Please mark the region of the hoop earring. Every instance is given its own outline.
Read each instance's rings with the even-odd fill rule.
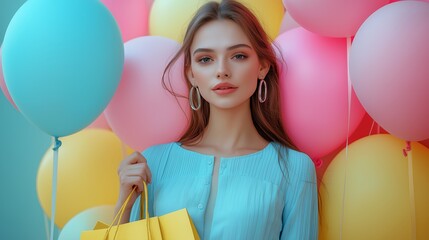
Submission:
[[[199,110],[201,106],[201,97],[200,92],[197,86],[192,86],[189,92],[189,103],[191,108],[195,111]],[[196,91],[197,99],[197,106],[194,105],[193,97],[194,93],[194,89]]]
[[[260,103],[262,103],[266,101],[268,92],[267,91],[267,85],[265,80],[264,79],[260,79],[259,87],[258,92],[258,98]],[[262,87],[264,91],[264,94],[262,98],[262,95]]]

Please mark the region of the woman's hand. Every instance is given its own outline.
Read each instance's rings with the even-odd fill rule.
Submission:
[[[132,194],[131,198],[128,203],[125,207],[124,217],[123,219],[125,220],[129,218],[129,214],[134,202],[144,189],[143,182],[150,183],[151,181],[151,173],[146,160],[139,152],[134,152],[134,153],[125,158],[121,163],[118,169],[118,173],[120,180],[120,188],[118,201],[116,207],[116,214],[120,208],[135,186],[137,187],[136,191]]]

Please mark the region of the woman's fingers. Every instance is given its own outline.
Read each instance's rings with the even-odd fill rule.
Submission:
[[[126,209],[131,208],[134,202],[137,197],[144,189],[143,181],[150,183],[152,176],[146,160],[139,152],[135,152],[123,159],[117,170],[120,180],[120,189],[119,198],[117,204],[117,208],[119,209],[127,198],[131,192],[134,187],[137,186],[137,191],[133,193],[132,197],[129,203],[127,204]]]
[[[119,175],[121,179],[121,183],[123,183],[122,179],[126,179],[128,175],[129,176],[139,176],[141,177],[140,181],[144,181],[148,183],[152,182],[151,181],[152,176],[146,160],[139,152],[134,152],[134,153],[126,157],[121,163],[118,169],[118,175]]]
[[[123,168],[129,165],[135,164],[138,163],[147,163],[146,159],[140,153],[136,151],[128,156],[123,160],[122,161],[118,169],[119,172],[122,168]]]
[[[139,163],[141,164],[135,164],[131,165],[121,171],[120,176],[140,176],[144,182],[150,183],[151,179],[151,177],[150,170],[146,164]]]
[[[140,176],[123,176],[125,177],[121,177],[121,182],[123,185],[124,186],[130,188],[128,189],[132,189],[135,186],[137,186],[138,193],[142,192],[144,190],[143,181],[142,177]]]

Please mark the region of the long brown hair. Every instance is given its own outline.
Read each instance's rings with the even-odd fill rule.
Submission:
[[[268,36],[253,13],[241,3],[231,0],[224,0],[219,3],[215,2],[210,2],[202,6],[197,12],[189,24],[184,39],[182,46],[167,66],[162,77],[163,81],[163,86],[173,94],[178,97],[172,90],[168,88],[165,82],[165,77],[166,73],[179,58],[184,53],[184,69],[183,73],[189,89],[192,87],[187,77],[187,71],[190,67],[191,63],[190,48],[196,32],[203,26],[209,22],[223,19],[233,21],[241,27],[249,39],[260,60],[265,61],[271,66],[265,78],[267,84],[268,94],[265,103],[260,103],[258,99],[258,90],[251,96],[250,103],[251,113],[253,122],[259,134],[266,140],[270,142],[273,141],[293,149],[297,149],[285,132],[281,121],[280,108],[279,76],[277,62],[277,58]],[[198,143],[209,121],[210,109],[209,103],[201,98],[201,108],[196,111],[192,111],[192,116],[187,129],[178,142],[187,145],[192,145]],[[171,83],[167,85],[171,86]]]

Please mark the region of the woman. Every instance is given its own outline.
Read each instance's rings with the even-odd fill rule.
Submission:
[[[139,194],[143,190],[142,181],[149,182],[149,210],[151,215],[161,215],[186,207],[201,238],[208,239],[318,239],[318,211],[316,178],[314,166],[308,156],[295,150],[294,146],[286,135],[281,123],[280,116],[277,59],[266,34],[255,17],[246,7],[234,1],[222,1],[221,3],[211,2],[201,7],[189,24],[181,49],[167,67],[167,71],[183,52],[185,57],[184,72],[190,90],[189,99],[193,111],[189,127],[179,141],[150,147],[141,154],[136,152],[124,159],[118,171],[121,183],[117,209],[136,185],[139,191],[133,195],[131,203],[126,208],[124,218],[134,221],[138,218]]]

